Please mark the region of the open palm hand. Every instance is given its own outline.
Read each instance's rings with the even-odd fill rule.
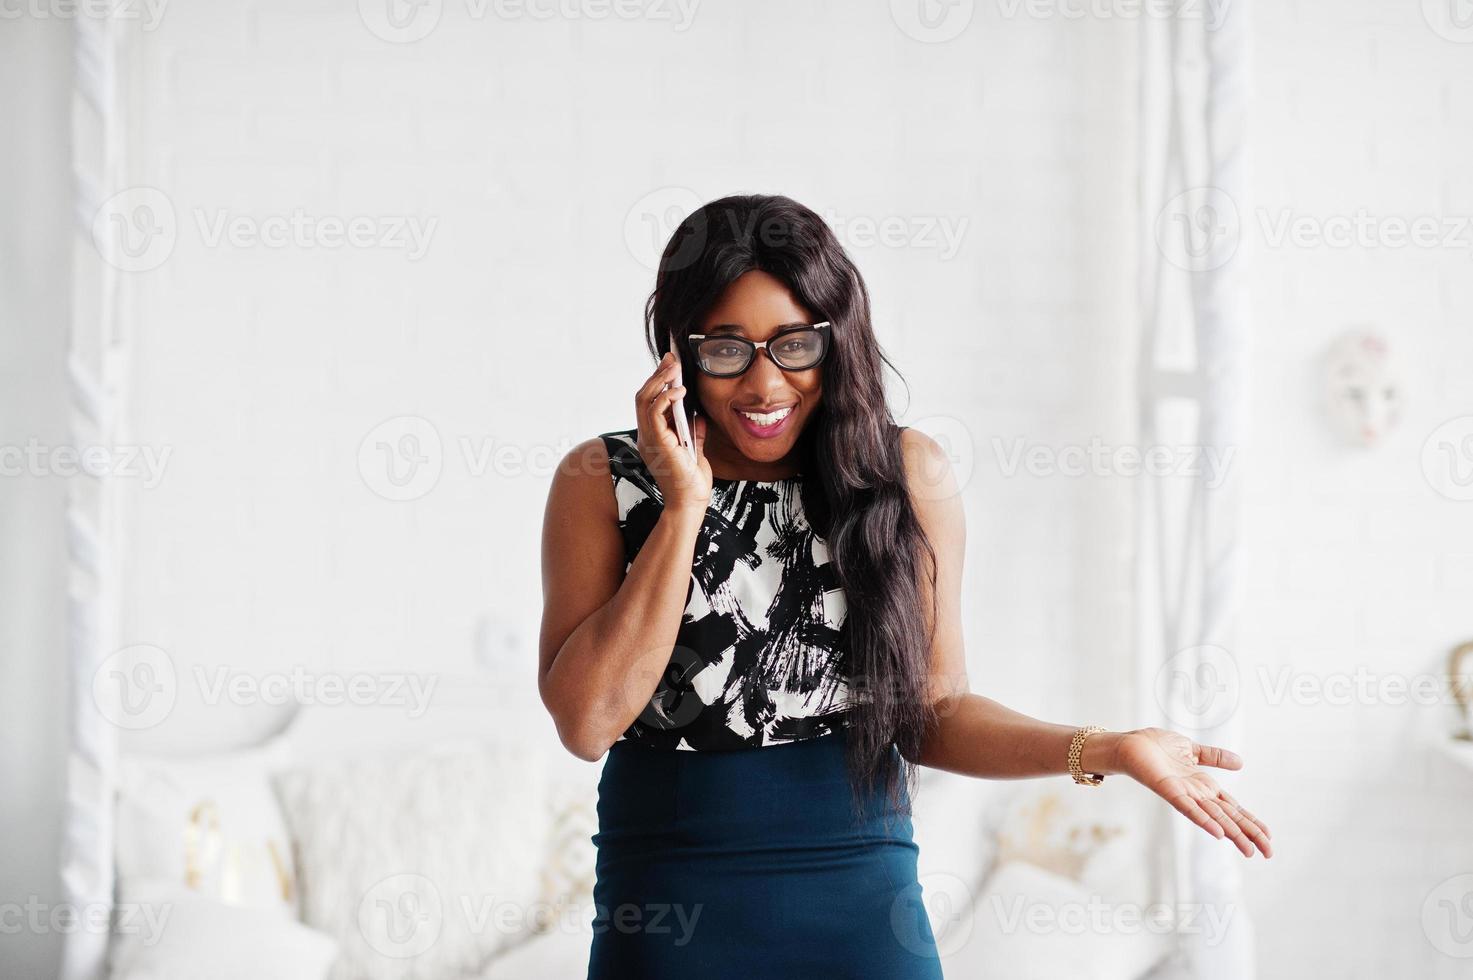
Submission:
[[[1129,732],[1122,740],[1118,749],[1119,769],[1164,799],[1180,812],[1215,837],[1228,836],[1246,857],[1251,857],[1256,849],[1266,857],[1272,857],[1271,836],[1266,825],[1246,810],[1201,767],[1206,766],[1229,770],[1242,769],[1242,760],[1233,752],[1213,746],[1199,745],[1183,735],[1160,728],[1147,728]]]

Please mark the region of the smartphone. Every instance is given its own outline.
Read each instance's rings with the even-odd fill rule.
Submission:
[[[697,458],[696,452],[682,398],[672,402],[671,408],[678,440],[689,452],[693,461]],[[670,334],[670,349],[676,356],[676,371],[674,385],[683,385],[680,355],[673,330]],[[666,384],[667,390],[671,384]]]

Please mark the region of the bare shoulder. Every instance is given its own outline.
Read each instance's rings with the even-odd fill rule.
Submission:
[[[579,443],[567,452],[558,466],[559,476],[590,480],[595,477],[608,479],[610,475],[607,447],[602,436],[593,436]]]
[[[557,465],[549,494],[548,516],[568,519],[604,517],[616,518],[616,506],[611,488],[611,478],[607,448],[601,436],[594,436],[579,443],[567,452]]]
[[[918,509],[935,510],[939,504],[942,510],[960,510],[959,490],[949,455],[943,446],[932,437],[913,427],[903,427],[900,434],[901,451],[905,462],[907,485]]]

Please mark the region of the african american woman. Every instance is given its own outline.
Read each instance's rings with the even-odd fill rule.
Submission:
[[[788,197],[751,195],[713,201],[684,220],[665,248],[645,314],[646,344],[661,360],[634,393],[634,427],[608,431],[573,448],[554,476],[545,514],[539,689],[564,746],[582,760],[601,760],[590,980],[836,977],[935,980],[942,972],[918,883],[910,804],[918,765],[989,779],[1070,775],[1086,785],[1118,772],[1156,793],[1209,834],[1230,839],[1247,856],[1271,853],[1269,829],[1220,788],[1203,767],[1241,768],[1237,755],[1156,727],[1120,732],[1037,721],[969,690],[959,610],[965,539],[963,506],[945,453],[928,435],[896,425],[886,403],[880,350],[862,277],[821,217]],[[673,411],[687,411],[695,452],[679,440]]]

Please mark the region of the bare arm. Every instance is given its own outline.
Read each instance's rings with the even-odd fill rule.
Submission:
[[[922,575],[923,614],[933,631],[930,690],[940,718],[912,762],[969,776],[1009,779],[1065,774],[1069,745],[1076,727],[1037,720],[969,690],[959,610],[966,530],[959,490],[945,453],[934,440],[910,428],[901,433],[908,480],[920,523],[936,553],[936,622],[931,622],[931,582]],[[1224,792],[1198,766],[1241,769],[1242,759],[1226,749],[1201,745],[1163,729],[1149,729],[1091,734],[1084,742],[1080,768],[1098,774],[1124,773],[1143,784],[1213,836],[1230,838],[1247,857],[1256,849],[1270,855],[1268,828]]]
[[[685,393],[679,386],[661,394],[660,387],[673,377],[674,362],[666,358],[635,395],[641,456],[661,486],[664,510],[627,571],[606,449],[599,437],[583,442],[565,457],[553,479],[544,517],[542,547],[543,611],[539,645],[539,692],[566,749],[583,760],[596,761],[638,717],[667,669],[687,599],[696,541],[711,493],[711,474],[704,457],[705,420],[699,417],[691,427],[698,453],[695,461],[679,446],[667,410],[671,401]]]
[[[668,663],[687,598],[695,543],[703,514],[666,509],[625,575],[623,541],[617,525],[608,466],[601,440],[594,439],[573,450],[567,460],[582,459],[577,468],[560,467],[549,496],[545,518],[542,550],[544,597],[539,660],[541,697],[556,723],[562,743],[577,757],[594,762],[628,728],[648,701]]]

